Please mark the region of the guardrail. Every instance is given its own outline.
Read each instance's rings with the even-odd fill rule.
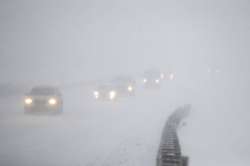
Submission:
[[[177,108],[174,112],[174,113],[170,115],[164,127],[162,134],[162,136],[157,156],[156,166],[188,166],[188,157],[182,155],[178,137],[177,130],[181,123],[182,119],[186,117],[189,113],[191,108],[191,105],[185,105],[185,106]]]

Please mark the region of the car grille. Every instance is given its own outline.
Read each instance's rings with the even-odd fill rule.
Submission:
[[[47,104],[47,100],[43,100],[39,99],[41,100],[36,99],[34,102],[35,105],[46,105]]]

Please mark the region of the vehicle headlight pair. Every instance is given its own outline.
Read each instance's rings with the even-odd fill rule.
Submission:
[[[56,105],[57,104],[57,100],[55,98],[51,98],[48,100],[48,104],[51,105]],[[26,105],[31,105],[33,103],[33,99],[29,97],[24,100],[24,101]]]
[[[157,79],[155,81],[156,84],[160,83],[160,81],[161,80]],[[148,81],[149,80],[145,79],[144,78],[143,83],[147,83]]]
[[[117,94],[117,92],[113,90],[109,92],[108,95],[109,99],[112,100],[116,98]],[[96,99],[98,99],[100,97],[100,93],[98,91],[94,91],[93,94]]]

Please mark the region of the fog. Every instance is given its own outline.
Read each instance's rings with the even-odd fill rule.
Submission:
[[[220,166],[232,165],[248,166],[250,162],[250,136],[249,132],[250,118],[249,108],[250,88],[250,46],[250,2],[246,0],[212,0],[168,1],[130,0],[125,1],[117,0],[88,0],[78,1],[32,0],[12,1],[0,0],[0,148],[0,165],[9,166],[19,165],[23,166],[36,165],[61,165],[109,166],[118,165],[156,165],[156,154],[164,124],[168,117],[176,108],[185,104],[192,104],[192,110],[190,116],[186,119],[187,125],[178,131],[182,150],[190,159],[189,165]],[[35,85],[57,85],[62,92],[64,103],[63,114],[56,116],[36,116],[24,114],[23,99],[26,93]],[[138,88],[134,97],[120,100],[116,102],[99,102],[94,100],[92,96],[93,86],[96,82],[109,80],[118,75],[130,75],[136,79]],[[166,81],[156,90],[145,90],[141,82],[143,72],[152,68],[175,73],[175,79],[171,81]]]

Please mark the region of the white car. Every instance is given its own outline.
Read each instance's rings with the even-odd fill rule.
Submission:
[[[63,104],[62,96],[61,93],[58,88],[51,86],[39,86],[32,88],[30,92],[25,95],[24,102],[24,109],[26,113],[58,113],[62,112]]]
[[[148,88],[153,88],[160,87],[160,85],[162,81],[165,77],[165,74],[157,70],[147,70],[149,71],[145,71],[143,75],[143,79],[142,81],[145,87]]]
[[[93,95],[95,99],[100,100],[112,101],[116,100],[118,96],[117,91],[115,86],[111,84],[103,84],[105,85],[101,85],[96,88],[93,92]]]

